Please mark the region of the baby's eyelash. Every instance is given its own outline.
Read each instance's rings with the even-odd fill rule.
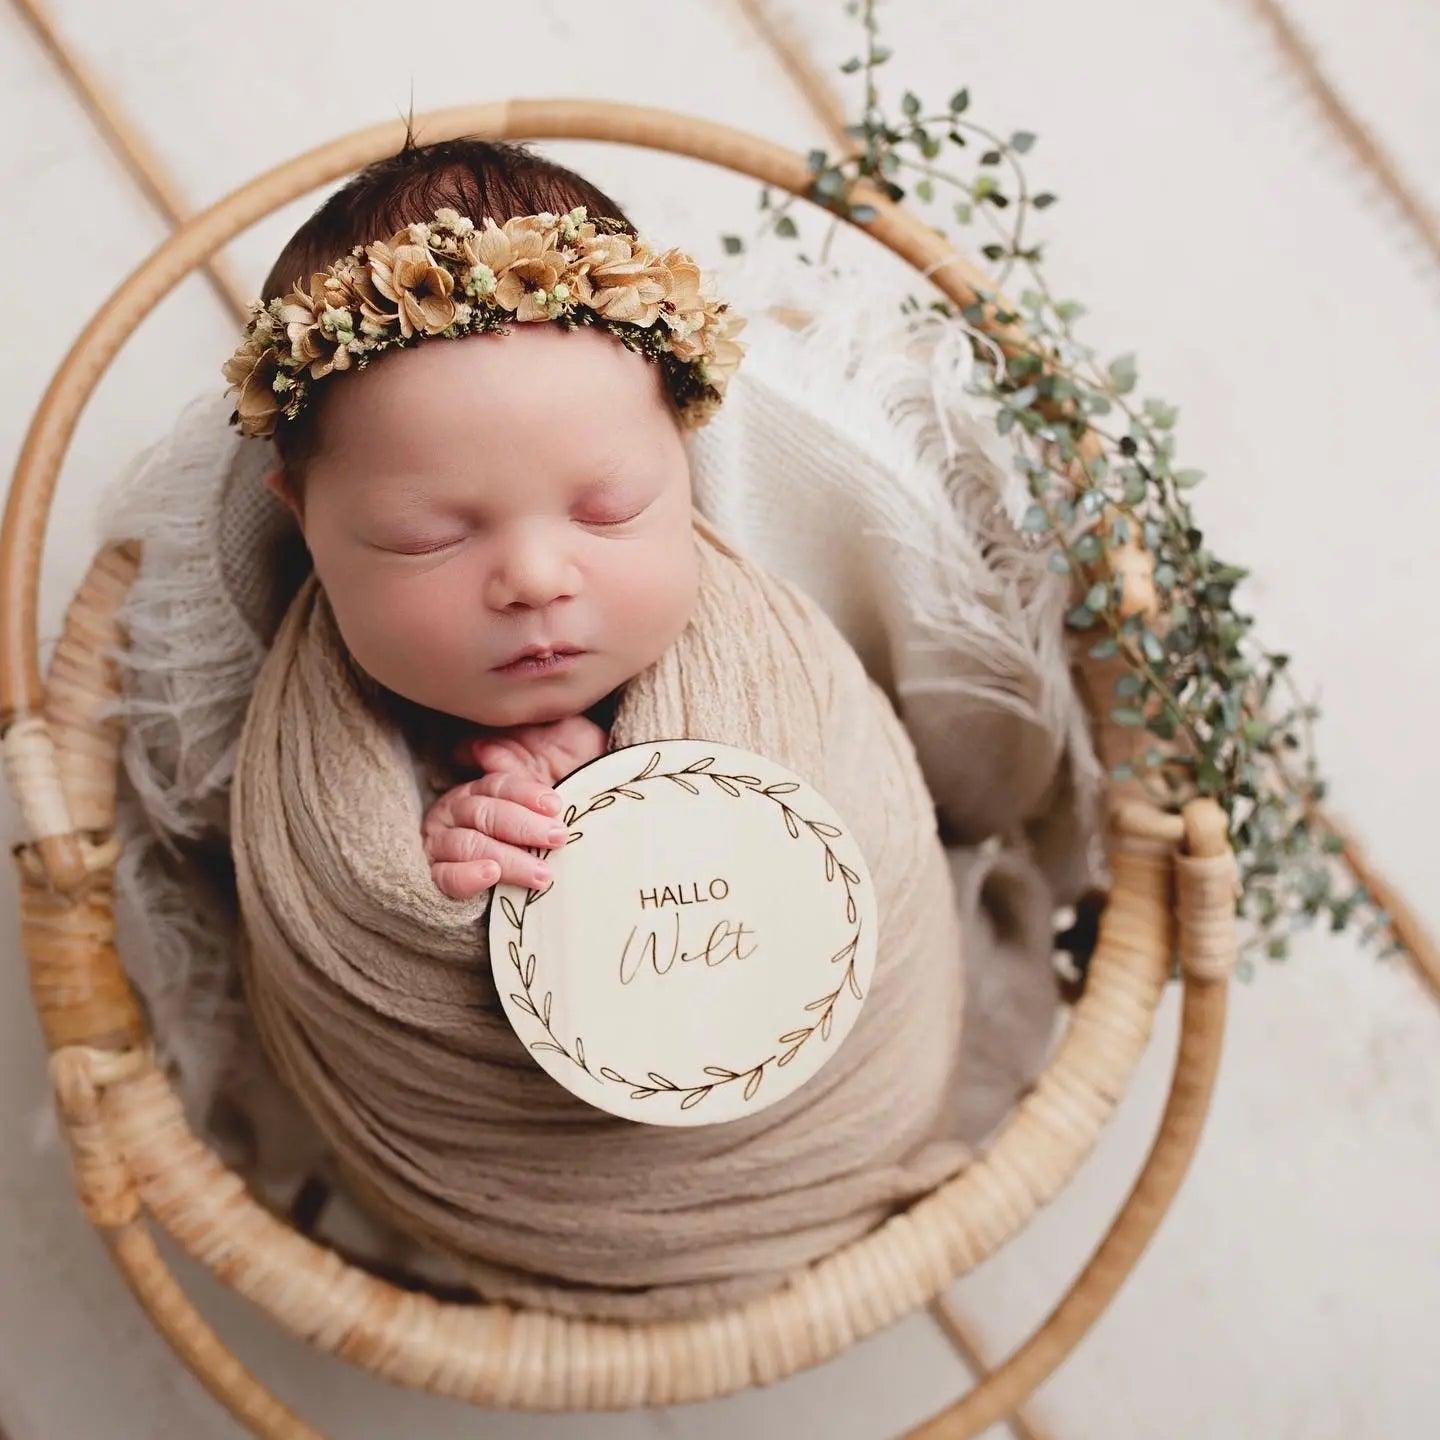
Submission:
[[[411,557],[417,557],[441,552],[461,543],[461,538],[451,540],[422,549],[394,549],[390,552]],[[580,523],[599,528],[610,528],[629,523],[638,518],[649,506],[642,506],[639,510],[627,516],[612,521],[585,520]]]

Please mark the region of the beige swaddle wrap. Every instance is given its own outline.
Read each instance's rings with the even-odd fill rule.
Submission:
[[[462,903],[434,886],[419,834],[424,803],[403,737],[371,701],[314,574],[300,586],[262,666],[244,725],[232,790],[231,834],[245,933],[241,971],[259,1034],[278,1071],[324,1133],[356,1194],[394,1227],[454,1256],[481,1293],[579,1313],[647,1318],[693,1312],[760,1292],[873,1225],[962,1166],[968,1152],[955,1133],[963,974],[955,891],[915,751],[890,702],[824,612],[802,590],[731,551],[697,515],[700,594],[689,626],[656,662],[623,687],[609,748],[661,738],[702,737],[756,751],[804,776],[846,819],[871,871],[881,921],[873,979],[856,1024],[823,1069],[782,1102],[728,1124],[678,1128],[636,1124],[584,1104],[535,1064],[503,1015],[485,945],[488,891]]]

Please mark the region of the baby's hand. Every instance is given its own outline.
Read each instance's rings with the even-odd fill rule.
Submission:
[[[462,901],[497,883],[513,883],[539,890],[550,881],[549,869],[522,847],[560,846],[568,835],[565,826],[554,819],[563,802],[544,782],[509,771],[499,771],[454,787],[436,800],[422,822],[422,837],[434,881],[446,895]]]
[[[584,763],[606,753],[607,732],[581,714],[545,724],[489,729],[461,743],[452,754],[456,763],[477,765],[489,772],[442,795],[428,812],[421,828],[434,879],[443,892],[455,899],[467,899],[495,883],[517,883],[536,890],[550,881],[548,867],[521,847],[563,844],[567,831],[553,820],[563,807],[559,796],[549,788]]]

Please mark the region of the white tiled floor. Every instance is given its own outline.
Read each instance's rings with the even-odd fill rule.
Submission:
[[[1089,305],[1088,336],[1103,352],[1138,351],[1143,387],[1181,405],[1181,454],[1211,476],[1195,501],[1218,550],[1254,570],[1247,593],[1265,643],[1293,651],[1300,684],[1325,710],[1317,736],[1337,807],[1437,929],[1433,817],[1440,808],[1440,628],[1432,621],[1440,510],[1436,454],[1440,283],[1324,130],[1241,0],[1182,0],[1166,6],[881,5],[882,25],[897,52],[884,81],[938,101],[968,83],[977,119],[1039,133],[1029,172],[1061,195],[1046,228],[1057,287]],[[1092,1336],[1031,1405],[1049,1434],[1082,1437],[1271,1435],[1353,1440],[1432,1432],[1440,1421],[1440,1379],[1432,1338],[1440,1275],[1440,1009],[1405,970],[1318,934],[1287,965],[1237,989],[1218,1100],[1194,1173],[1137,1274]],[[151,0],[116,9],[56,0],[62,27],[130,109],[198,206],[280,159],[377,117],[418,110],[508,93],[618,97],[715,117],[807,148],[825,141],[737,6],[683,7],[629,0],[611,6],[430,4],[422,24],[369,0],[303,9],[267,0],[236,10]],[[13,876],[0,897],[12,964],[0,968],[0,1197],[0,1421],[14,1440],[238,1434],[145,1323],[77,1208],[59,1155],[30,1156],[28,1120],[44,1097],[43,1056],[15,940]],[[962,1388],[963,1372],[932,1324],[917,1317],[784,1384],[706,1405],[624,1416],[494,1416],[389,1388],[257,1324],[249,1308],[198,1275],[195,1294],[240,1356],[326,1433],[355,1438],[473,1434],[888,1436],[934,1411]],[[3,294],[12,342],[0,349],[0,446],[12,457],[52,369],[108,290],[164,233],[12,10],[0,17],[0,171],[13,240]],[[58,496],[46,554],[40,625],[47,645],[91,554],[89,499],[192,393],[213,383],[233,327],[207,287],[192,276],[145,323],[83,415]],[[1158,1112],[1174,1021],[1173,996],[1138,1085],[1070,1194],[955,1293],[998,1355],[1044,1314],[1133,1175]],[[1423,0],[1378,0],[1359,15],[1340,0],[1291,5],[1346,94],[1434,205],[1440,201],[1440,19]],[[682,236],[702,259],[755,208],[748,184],[695,163],[577,142],[547,149],[594,176],[656,232]],[[860,34],[841,6],[790,6],[798,30],[827,68],[854,52]],[[251,284],[307,206],[293,206],[233,245],[234,263]]]

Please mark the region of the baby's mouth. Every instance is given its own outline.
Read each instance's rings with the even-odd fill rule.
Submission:
[[[494,668],[494,673],[507,674],[541,674],[560,671],[569,668],[586,652],[577,647],[559,646],[546,653],[527,653]]]

